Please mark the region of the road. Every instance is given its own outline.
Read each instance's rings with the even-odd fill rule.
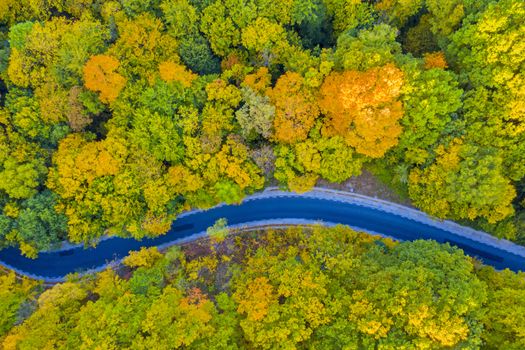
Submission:
[[[341,195],[330,193],[311,193],[304,195],[277,192],[270,194],[256,195],[239,205],[222,205],[203,211],[196,211],[181,216],[173,224],[171,229],[166,235],[152,239],[137,240],[120,238],[110,238],[101,241],[96,248],[85,249],[80,245],[67,250],[40,253],[38,258],[34,260],[23,257],[16,248],[8,248],[0,251],[0,264],[28,276],[53,282],[62,281],[65,275],[74,272],[98,271],[106,267],[108,263],[115,263],[127,255],[130,250],[137,250],[141,247],[164,246],[195,237],[201,234],[219,218],[226,218],[229,225],[236,226],[256,222],[263,223],[267,220],[286,222],[295,219],[311,222],[338,223],[367,231],[389,236],[399,240],[431,239],[441,242],[448,242],[461,248],[468,254],[479,258],[485,263],[500,269],[506,268],[525,271],[525,248],[503,240],[498,240],[485,234],[450,223],[437,221],[418,211],[390,203],[377,200],[363,196],[353,197],[347,200]]]

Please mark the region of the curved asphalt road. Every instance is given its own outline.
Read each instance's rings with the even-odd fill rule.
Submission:
[[[8,248],[0,251],[0,264],[26,275],[50,281],[62,281],[65,275],[74,272],[85,272],[89,270],[101,270],[107,263],[123,258],[131,250],[137,250],[144,246],[166,245],[170,243],[204,231],[219,218],[227,218],[229,225],[238,225],[255,221],[291,219],[317,220],[330,223],[340,223],[372,232],[387,235],[400,240],[431,239],[441,242],[448,242],[461,248],[468,254],[480,258],[485,264],[489,264],[499,269],[508,268],[515,271],[525,271],[525,254],[513,254],[501,248],[495,243],[477,241],[452,232],[445,225],[435,224],[431,225],[404,217],[399,214],[382,210],[376,207],[357,204],[349,201],[330,199],[326,196],[281,195],[276,197],[268,196],[255,197],[245,201],[240,205],[221,205],[205,211],[196,211],[178,218],[173,224],[171,229],[166,235],[156,238],[139,241],[131,239],[111,238],[101,241],[96,248],[75,247],[68,250],[40,253],[36,260],[23,257],[16,248]]]

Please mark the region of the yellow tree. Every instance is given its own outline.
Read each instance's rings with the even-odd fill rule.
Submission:
[[[144,247],[140,247],[142,248],[138,251],[130,251],[128,256],[123,259],[123,263],[128,266],[133,268],[144,267],[152,267],[158,260],[162,258],[162,254],[158,251],[157,247],[148,248]]]
[[[131,20],[127,20],[117,21],[119,36],[114,45],[109,49],[108,54],[118,59],[121,64],[121,73],[126,77],[131,80],[139,78],[144,78],[151,82],[153,81],[158,71],[158,66],[161,62],[168,61],[178,62],[179,58],[177,52],[177,41],[171,36],[165,33],[162,21],[148,13],[143,13]]]
[[[194,348],[192,343],[196,342],[212,335],[215,330],[212,323],[213,318],[217,312],[213,303],[208,297],[197,288],[190,289],[185,297],[182,291],[172,286],[168,286],[163,291],[161,295],[153,301],[141,322],[140,327],[142,332],[136,338],[132,347],[139,349],[165,349]]]
[[[282,26],[265,18],[258,17],[255,21],[242,30],[241,39],[242,37],[242,43],[247,49],[262,53],[267,50],[268,50],[277,45],[285,42],[285,32]]]
[[[100,141],[89,142],[79,134],[72,134],[61,141],[53,158],[53,166],[49,170],[47,186],[61,197],[58,209],[68,216],[68,229],[69,239],[75,242],[88,241],[95,236],[99,235],[113,223],[119,228],[125,220],[131,222],[136,219],[141,207],[137,199],[137,190],[131,178],[123,172],[124,162],[127,155],[126,144],[120,139],[110,138]]]
[[[23,23],[12,27],[9,37],[11,47],[11,51],[7,73],[10,81],[14,84],[21,87],[37,87],[44,83],[49,81],[52,73],[49,68],[56,66],[58,57],[57,52],[62,42],[64,33],[71,28],[69,26],[69,21],[61,17],[57,17],[43,23],[37,23],[29,26]]]
[[[311,90],[305,85],[303,77],[296,73],[292,72],[287,72],[279,78],[274,88],[268,92],[269,97],[276,107],[276,115],[274,121],[274,126],[275,130],[274,137],[278,142],[289,143],[305,140],[316,119],[319,114],[319,110],[315,96]]]
[[[184,65],[172,62],[173,61],[166,61],[159,64],[159,71],[161,79],[167,82],[176,81],[180,82],[184,87],[190,87],[193,80],[197,79],[197,75],[188,70]]]
[[[120,63],[117,59],[111,56],[103,55],[95,55],[90,58],[84,67],[83,72],[85,85],[88,89],[96,92],[100,92],[100,101],[108,103],[113,102],[118,96],[120,92],[126,83],[126,79],[116,71],[118,68]]]
[[[404,78],[402,71],[390,63],[381,67],[375,67],[363,72],[355,71],[333,72],[325,80],[320,89],[319,104],[321,110],[327,117],[322,133],[327,136],[341,135],[347,144],[355,148],[357,152],[373,158],[379,158],[390,148],[397,144],[402,129],[398,122],[403,114],[403,108],[401,103],[398,99]]]

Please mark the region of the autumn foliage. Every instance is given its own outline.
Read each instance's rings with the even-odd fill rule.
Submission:
[[[319,113],[319,109],[313,92],[305,85],[303,77],[296,73],[288,72],[280,77],[275,86],[268,94],[276,107],[276,113],[274,121],[274,126],[275,132],[274,137],[278,142],[291,143],[306,139],[307,135]]]
[[[517,238],[524,230],[525,208],[521,181],[525,177],[523,36],[524,1],[402,0],[283,0],[279,1],[185,0],[131,0],[109,1],[81,0],[0,0],[0,153],[0,247],[17,246],[30,257],[66,238],[93,243],[104,233],[136,238],[164,234],[178,214],[191,207],[209,207],[221,202],[236,203],[275,180],[284,189],[307,192],[321,180],[340,183],[359,175],[365,166],[421,208],[448,208],[439,212],[446,218],[468,218],[484,229],[500,237]],[[465,174],[455,177],[456,167],[441,167],[441,153],[455,137],[465,140],[465,157],[458,166]],[[483,188],[473,194],[473,184],[491,183],[498,183],[504,195],[500,197]],[[437,188],[424,180],[425,174],[458,183]],[[500,214],[489,215],[483,208],[488,205]],[[465,204],[454,197],[460,187]]]
[[[398,122],[404,113],[402,103],[398,100],[404,77],[403,72],[392,64],[380,67],[372,68],[364,72],[354,71],[334,72],[327,77],[320,89],[319,107],[328,117],[324,127],[324,133],[328,135],[341,135],[350,146],[355,147],[356,151],[367,156],[375,158],[381,157],[386,151],[397,144],[397,140],[402,130]]]
[[[409,190],[417,205],[433,215],[443,218],[452,217],[459,219],[467,218],[472,220],[479,217],[484,217],[489,223],[495,223],[504,219],[513,214],[514,210],[511,203],[516,194],[514,189],[502,173],[501,159],[489,154],[480,154],[476,146],[464,143],[462,139],[454,139],[448,148],[441,146],[436,149],[437,157],[435,163],[423,170],[415,169],[409,174],[410,183]],[[476,176],[476,174],[483,174],[483,176]],[[438,192],[442,197],[438,199]]]
[[[424,54],[424,65],[426,69],[438,68],[443,69],[447,68],[448,66],[444,53],[440,51],[437,52],[429,53]]]
[[[520,321],[525,308],[525,283],[522,275],[479,265],[457,248],[431,241],[397,242],[357,232],[342,226],[331,227],[309,226],[256,232],[257,238],[246,235],[225,238],[220,244],[216,241],[169,248],[164,255],[153,248],[132,252],[124,261],[127,266],[117,272],[109,269],[88,278],[58,284],[44,291],[34,281],[17,279],[14,273],[0,273],[0,345],[4,349],[44,348],[56,345],[71,348],[91,347],[109,349],[360,349],[363,343],[369,348],[397,349],[400,343],[407,349],[432,349],[459,348],[466,344],[487,344],[488,348],[521,349],[525,343],[524,326]],[[26,310],[26,316],[20,321],[12,310]]]
[[[208,208],[220,203],[233,204],[271,184],[290,191],[307,192],[318,184],[360,182],[363,168],[383,181],[404,200],[436,217],[459,220],[501,238],[525,242],[525,43],[524,0],[248,0],[0,0],[0,249],[15,247],[27,258],[68,241],[96,246],[103,235],[140,239],[165,234],[180,213],[193,208]],[[309,255],[302,244],[273,246],[269,253],[229,270],[240,279],[227,286],[206,282],[237,249],[231,249],[222,257],[208,256],[189,261],[178,254],[170,268],[158,252],[139,252],[126,260],[135,275],[129,281],[109,271],[81,286],[71,281],[42,296],[30,328],[14,327],[0,348],[38,349],[43,348],[157,349],[182,348],[212,349],[261,348],[265,349],[452,348],[525,349],[519,302],[525,299],[520,283],[506,275],[486,273],[482,277],[499,286],[487,296],[495,306],[478,318],[475,301],[486,302],[484,293],[454,304],[470,284],[482,290],[472,279],[453,289],[448,278],[471,275],[468,263],[447,254],[439,269],[430,269],[417,256],[437,250],[421,245],[396,251],[410,267],[400,270],[392,246],[366,246],[344,244],[338,240],[314,246],[326,248],[326,255]],[[13,295],[0,294],[0,335],[25,320],[37,301],[23,299],[18,281],[0,276],[0,285]],[[436,299],[433,290],[454,290],[440,305],[418,301]],[[441,271],[458,265],[465,269],[456,274]],[[230,241],[221,234],[214,238],[217,244]],[[343,244],[345,250],[338,256],[334,250]]]
[[[162,62],[159,66],[159,72],[162,79],[167,82],[176,81],[180,82],[183,86],[187,87],[191,86],[192,81],[197,78],[197,75],[186,69],[183,65],[175,63],[171,61]]]
[[[84,83],[87,88],[95,92],[99,92],[101,101],[108,103],[112,102],[116,99],[126,83],[126,79],[116,71],[119,66],[119,62],[115,57],[104,55],[97,55],[91,57],[84,67],[83,71]]]

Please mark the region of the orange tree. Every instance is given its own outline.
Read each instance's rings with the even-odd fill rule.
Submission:
[[[364,72],[355,71],[333,72],[325,80],[320,90],[319,106],[327,118],[322,132],[327,136],[338,135],[343,137],[347,144],[355,148],[358,153],[374,158],[380,158],[388,149],[397,144],[398,138],[402,131],[401,127],[398,122],[404,113],[402,103],[398,100],[404,77],[402,71],[392,64],[388,64],[381,67],[372,68]]]

